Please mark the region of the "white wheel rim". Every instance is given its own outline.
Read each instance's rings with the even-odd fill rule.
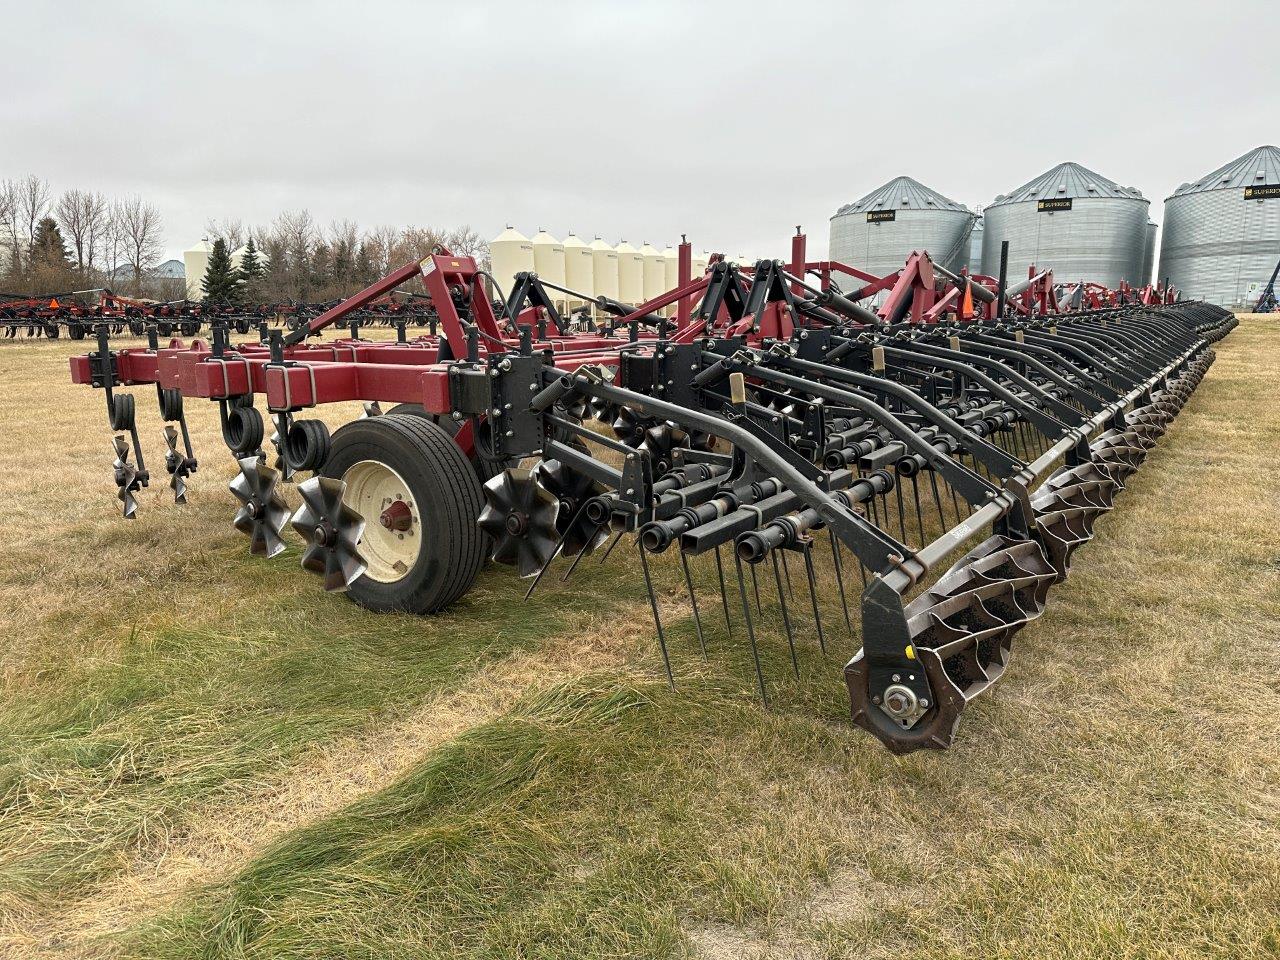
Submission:
[[[344,502],[366,519],[366,524],[359,545],[361,555],[367,563],[366,576],[380,583],[394,583],[404,578],[415,565],[422,548],[422,526],[418,509],[403,478],[394,470],[380,461],[367,460],[354,463],[341,477],[346,484]],[[382,521],[389,508],[393,513],[408,511],[407,528],[402,530],[389,527]],[[395,507],[400,502],[404,507]]]

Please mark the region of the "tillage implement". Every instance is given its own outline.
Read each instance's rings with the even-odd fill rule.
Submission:
[[[797,645],[861,644],[844,669],[853,720],[896,752],[949,746],[964,707],[1003,675],[1015,633],[1044,610],[1047,596],[1204,375],[1234,319],[1224,310],[1153,288],[1133,297],[1057,283],[1049,269],[1034,268],[1018,283],[948,272],[917,251],[890,277],[874,277],[844,263],[808,260],[798,231],[788,259],[739,265],[715,256],[702,276],[692,276],[689,244],[681,245],[679,286],[639,306],[579,293],[521,273],[506,291],[472,259],[440,249],[289,331],[264,327],[254,342],[232,343],[225,324],[213,323],[211,340],[163,342],[152,324],[147,348],[112,350],[106,327],[97,329],[97,350],[71,360],[73,379],[104,390],[113,439],[115,483],[124,516],[135,516],[138,490],[149,484],[130,386],[154,385],[164,429],[166,474],[179,503],[198,464],[184,418],[189,400],[214,401],[236,467],[234,524],[258,556],[281,554],[290,529],[302,543],[301,565],[370,610],[439,611],[466,593],[486,560],[511,566],[537,586],[558,558],[569,575],[593,551],[602,559],[631,553],[648,590],[667,676],[674,679],[661,596],[683,595],[703,650],[714,620],[751,655],[760,695],[768,700],[775,652],[798,674]],[[401,324],[395,340],[323,339],[320,333],[411,280],[421,280],[439,325],[412,339]],[[340,401],[363,401],[365,414],[333,431],[308,411]],[[297,479],[301,506],[290,512],[279,485]],[[675,578],[671,590],[653,586],[660,573]]]

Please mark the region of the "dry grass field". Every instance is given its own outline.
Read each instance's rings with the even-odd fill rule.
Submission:
[[[130,523],[117,516],[102,395],[67,383],[68,342],[0,342],[5,454],[0,469],[0,957],[702,957],[718,960],[995,957],[1234,958],[1280,955],[1280,320],[1250,317],[1219,346],[1217,363],[1052,596],[1046,614],[1018,636],[1012,666],[994,693],[967,711],[952,751],[896,758],[849,724],[840,671],[852,648],[835,642],[827,658],[805,645],[798,684],[776,635],[764,641],[775,701],[762,710],[742,648],[716,635],[705,663],[674,593],[663,600],[680,682],[667,688],[636,563],[620,557],[521,600],[526,583],[491,568],[450,613],[427,619],[364,613],[299,569],[297,542],[272,562],[253,558],[232,525],[231,466],[211,409],[189,409],[200,465],[186,508],[174,507],[162,471],[160,424],[149,401],[138,406],[155,482]]]

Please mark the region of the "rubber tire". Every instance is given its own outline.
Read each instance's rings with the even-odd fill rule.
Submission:
[[[488,544],[477,522],[484,504],[483,492],[471,464],[449,435],[425,417],[409,413],[393,413],[352,421],[333,433],[331,453],[319,474],[339,479],[352,465],[368,459],[386,464],[403,478],[423,520],[423,547],[413,567],[398,582],[382,583],[362,575],[346,592],[353,601],[375,612],[402,611],[423,614],[441,610],[460,598],[471,587],[485,560]],[[378,517],[365,517],[367,523],[378,523]]]
[[[447,415],[428,413],[423,405],[412,403],[401,403],[390,409],[387,414],[405,414],[422,417],[434,423],[454,438],[462,427],[462,421],[458,421]],[[483,460],[473,452],[470,461],[480,482],[484,483],[505,469],[505,465]]]
[[[414,403],[401,403],[391,408],[386,415],[408,414],[423,417],[436,424],[452,437],[456,435],[461,428],[461,421],[456,421],[449,416],[428,413],[423,405]]]

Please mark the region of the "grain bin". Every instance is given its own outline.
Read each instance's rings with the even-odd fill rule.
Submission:
[[[504,298],[510,294],[516,273],[535,271],[535,265],[532,241],[521,233],[508,225],[506,229],[489,243],[492,276],[502,288],[501,294]]]
[[[1140,275],[1135,285],[1140,288],[1144,287],[1151,282],[1151,274],[1154,267],[1154,257],[1157,240],[1158,226],[1153,220],[1147,220],[1142,265]]]
[[[619,282],[618,255],[616,249],[596,236],[590,245],[592,253],[593,267],[594,295],[598,297],[603,296],[613,299],[618,299]]]
[[[591,247],[572,233],[565,240],[563,245],[565,260],[565,286],[580,292],[587,297],[595,297],[593,252]],[[582,298],[568,297],[568,307],[571,311],[585,302]]]
[[[679,288],[679,258],[677,250],[669,244],[662,252],[665,270],[665,290],[673,290]],[[670,316],[675,316],[677,305],[673,304],[663,312]]]
[[[565,246],[553,236],[541,228],[532,239],[535,272],[542,279],[561,286],[565,285]],[[565,295],[557,291],[549,291],[554,302],[563,310],[565,300]]]
[[[1184,297],[1203,299],[1224,307],[1251,307],[1280,259],[1280,148],[1269,145],[1256,148],[1195,181],[1184,184],[1165,200],[1163,233],[1158,277],[1162,283],[1167,276]]]
[[[661,250],[645,241],[639,251],[643,259],[642,277],[643,283],[643,297],[645,301],[658,297],[667,290],[665,263]]]
[[[968,265],[970,233],[977,218],[970,210],[907,176],[899,176],[856,201],[841,207],[830,220],[830,257],[877,276],[884,276],[900,269],[913,250],[926,250],[937,263],[957,272]],[[842,274],[835,275],[844,289],[856,289],[862,282]]]
[[[971,275],[985,275],[982,253],[984,230],[983,221],[980,215],[974,224],[969,241],[969,259],[968,266]],[[998,263],[995,268],[998,272]]]
[[[186,295],[188,299],[199,300],[203,298],[203,292],[202,283],[207,271],[209,256],[212,250],[212,245],[207,238],[203,238],[196,244],[183,252],[183,257],[186,286]]]
[[[642,303],[644,286],[643,275],[643,255],[634,247],[623,240],[617,245],[618,269],[618,298],[621,302],[636,305]]]
[[[1134,283],[1140,274],[1150,204],[1136,188],[1124,187],[1076,163],[1066,161],[996,200],[984,209],[983,263],[992,266],[999,263],[1001,241],[1009,241],[1008,276],[1014,281],[1025,276],[1030,265],[1053,270],[1056,282],[1092,281],[1115,289],[1123,279]]]

